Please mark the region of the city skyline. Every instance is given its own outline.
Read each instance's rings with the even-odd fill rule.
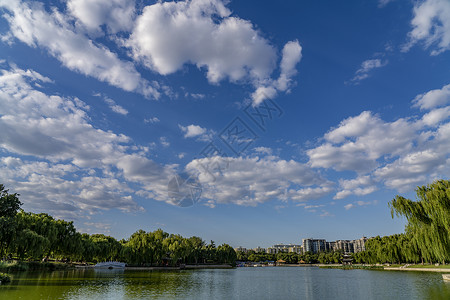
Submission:
[[[401,1],[396,0],[340,1],[231,1],[213,0],[169,1],[96,0],[32,1],[0,0],[0,183],[12,192],[18,192],[25,211],[48,213],[74,223],[80,232],[103,233],[121,239],[140,229],[152,231],[158,228],[187,237],[195,236],[236,247],[243,244],[251,248],[313,235],[332,240],[402,233],[406,222],[401,218],[392,219],[388,202],[398,194],[415,200],[415,188],[450,176],[450,1],[444,0]]]

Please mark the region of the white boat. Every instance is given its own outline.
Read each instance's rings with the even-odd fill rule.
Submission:
[[[450,281],[450,274],[442,274],[443,280],[448,281]]]
[[[97,263],[94,267],[94,268],[103,269],[121,269],[125,268],[126,264],[125,263],[113,261],[114,262],[105,262]]]

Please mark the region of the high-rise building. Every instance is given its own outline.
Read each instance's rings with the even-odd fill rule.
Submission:
[[[355,240],[352,241],[354,246],[354,253],[361,252],[361,251],[365,251],[365,244],[368,239],[366,237],[362,237],[362,238]]]
[[[325,239],[315,239],[309,238],[311,239],[302,239],[302,243],[303,251],[306,252],[318,253],[319,252],[326,251],[326,244],[327,244]]]

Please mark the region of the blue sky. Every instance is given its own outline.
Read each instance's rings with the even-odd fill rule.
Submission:
[[[50,213],[56,217],[72,220],[80,231],[107,234],[120,238],[127,237],[137,229],[166,231],[245,247],[268,246],[278,243],[300,243],[301,238],[352,239],[364,236],[387,235],[404,231],[404,220],[391,218],[387,203],[397,194],[413,198],[415,187],[450,175],[450,0],[405,1],[398,0],[334,1],[245,1],[197,0],[188,1],[76,0],[39,2],[0,0],[0,181],[12,191],[20,193],[24,210]],[[169,193],[168,184],[178,174],[187,174],[202,191],[194,206],[180,207],[178,198]]]

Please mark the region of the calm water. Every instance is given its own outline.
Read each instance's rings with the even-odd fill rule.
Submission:
[[[11,284],[0,286],[0,299],[146,299],[150,298],[171,299],[310,299],[432,299],[450,299],[450,283],[443,282],[441,274],[437,273],[354,270],[320,269],[312,267],[268,267],[264,268],[249,268],[204,270],[162,271],[73,270],[38,273],[16,273]]]

